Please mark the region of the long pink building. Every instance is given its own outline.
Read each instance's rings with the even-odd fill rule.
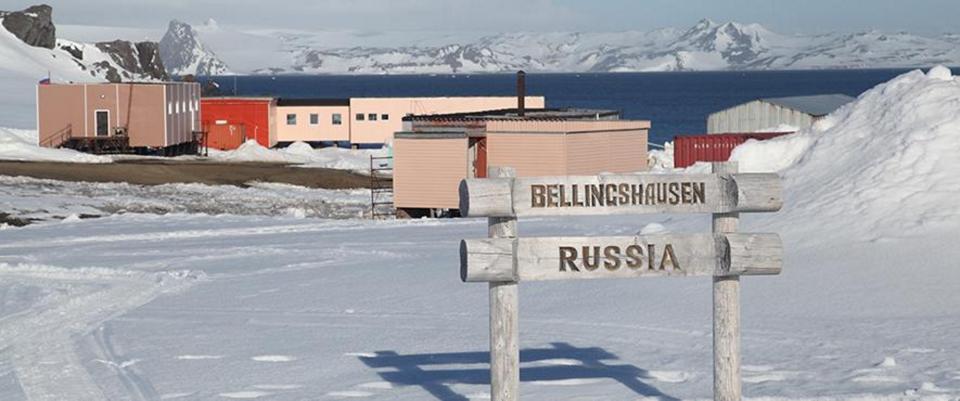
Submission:
[[[456,215],[459,204],[458,185],[464,178],[485,177],[487,166],[514,167],[519,177],[534,176],[593,175],[603,173],[630,173],[647,170],[647,142],[650,121],[620,120],[616,111],[538,109],[525,111],[524,116],[519,116],[515,109],[444,116],[416,116],[408,118],[409,130],[396,133],[394,139],[394,204],[400,217]]]
[[[97,139],[124,138],[130,147],[154,150],[161,150],[175,148],[194,141],[194,132],[199,131],[200,117],[200,86],[195,83],[107,83],[38,85],[37,90],[37,112],[39,144],[45,147],[60,147],[72,142],[92,141]]]
[[[511,108],[516,106],[518,98],[510,96],[479,96],[475,97],[378,97],[339,99],[279,99],[275,111],[277,126],[276,140],[280,145],[300,141],[315,143],[336,143],[344,146],[348,144],[358,147],[378,147],[391,140],[394,133],[403,130],[403,118],[412,115],[439,115]],[[544,96],[526,96],[526,104],[532,108],[544,108],[546,102]]]

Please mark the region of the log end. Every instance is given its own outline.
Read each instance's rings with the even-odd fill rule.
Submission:
[[[777,275],[782,271],[783,259],[783,244],[778,234],[751,234],[727,233],[718,238],[718,247],[719,265],[715,276],[760,275]]]
[[[467,271],[468,259],[467,244],[465,240],[461,240],[459,249],[460,253],[460,277],[462,282],[467,282]]]
[[[780,210],[783,205],[782,192],[782,182],[779,176],[773,173],[746,173],[731,175],[736,186],[736,212],[775,212]]]
[[[517,282],[517,277],[514,257],[516,244],[516,240],[508,238],[489,238],[487,239],[470,239],[462,240],[460,246],[460,254],[461,264],[460,268],[461,280],[465,282]]]
[[[465,179],[461,181],[459,188],[459,204],[461,217],[510,217],[514,216],[512,191],[513,179],[509,178],[486,178],[482,179]]]

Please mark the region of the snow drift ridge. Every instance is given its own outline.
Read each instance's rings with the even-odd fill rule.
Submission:
[[[937,228],[957,229],[960,218],[960,156],[960,81],[945,67],[937,66],[925,74],[918,70],[907,73],[862,94],[856,101],[841,108],[809,129],[795,134],[761,142],[751,141],[735,149],[731,159],[739,162],[742,171],[780,171],[784,174],[785,200],[784,214],[797,216],[802,221],[816,221],[817,232],[844,232],[857,235],[863,240],[879,240],[892,237],[926,234]]]

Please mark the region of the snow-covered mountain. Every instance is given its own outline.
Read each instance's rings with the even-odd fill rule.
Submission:
[[[263,73],[347,73],[358,74],[421,73],[466,73],[505,72],[520,69],[537,72],[604,72],[786,69],[913,67],[940,64],[960,64],[960,36],[948,34],[937,37],[926,37],[904,33],[887,34],[882,32],[840,33],[813,35],[786,35],[777,33],[758,24],[720,23],[705,19],[687,29],[664,29],[649,31],[582,33],[557,32],[551,33],[502,33],[461,40],[452,40],[452,36],[444,36],[446,42],[434,43],[418,38],[401,45],[377,45],[359,33],[355,35],[356,45],[343,45],[344,35],[330,32],[249,31],[230,33],[219,27],[213,42],[225,47],[216,49],[229,61],[235,52],[249,54],[251,48],[233,49],[225,38],[242,36],[244,44],[255,42],[269,45],[261,50],[264,54],[281,55],[263,59],[272,63],[249,66],[246,72]],[[205,29],[199,36],[204,39],[208,33]]]
[[[83,43],[57,38],[56,29],[52,21],[52,8],[45,5],[31,7],[23,11],[0,12],[0,72],[6,78],[14,80],[18,77],[26,77],[34,84],[49,73],[54,82],[110,81],[114,82],[127,81],[162,80],[167,78],[155,42],[144,41],[136,43],[119,40],[95,43]]]
[[[174,19],[169,24],[168,30],[159,43],[160,55],[169,74],[174,75],[222,75],[231,72],[226,64],[222,61],[199,40],[197,34],[191,25]],[[211,19],[207,24],[215,30],[217,24]]]

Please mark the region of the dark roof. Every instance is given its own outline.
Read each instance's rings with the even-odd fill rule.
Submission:
[[[349,99],[330,99],[308,98],[278,98],[277,103],[278,106],[349,106],[350,103]]]
[[[762,101],[799,111],[817,117],[829,114],[842,106],[855,100],[855,98],[841,94],[827,94],[823,95],[803,96],[759,99]]]
[[[428,115],[416,115],[404,117],[404,121],[429,121],[452,120],[574,120],[619,117],[621,112],[615,110],[591,109],[579,109],[575,108],[561,109],[552,108],[534,109],[526,109],[523,117],[519,116],[518,109],[503,109],[475,112]]]

